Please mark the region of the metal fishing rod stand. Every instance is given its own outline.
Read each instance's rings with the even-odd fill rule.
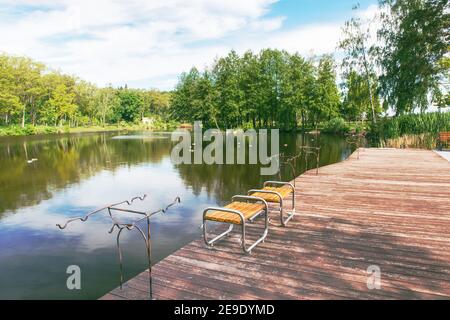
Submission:
[[[357,152],[357,158],[359,161],[360,157],[360,150],[362,145],[363,147],[364,143],[365,135],[363,134],[351,134],[346,137],[346,143],[355,147]]]
[[[302,159],[304,155],[305,165],[306,171],[308,171],[308,156],[312,154],[316,159],[316,175],[320,174],[319,173],[320,161],[320,153],[321,147],[299,146],[300,151],[297,155],[293,156],[287,156],[282,153],[280,157],[281,159],[281,163],[287,166],[291,169],[292,175],[294,179],[294,188],[295,186],[295,180],[297,177],[297,161]],[[281,180],[281,169],[279,173]]]
[[[320,161],[320,153],[321,147],[316,147],[302,146],[301,149],[301,154],[305,153],[305,167],[307,172],[308,170],[308,158],[311,154],[312,155],[315,157],[316,161],[316,175],[320,174],[319,173]]]
[[[62,230],[66,228],[71,223],[77,221],[86,222],[89,218],[95,214],[106,210],[113,224],[109,232],[111,235],[117,227],[118,232],[116,239],[120,269],[120,289],[122,289],[123,283],[123,265],[122,252],[120,244],[120,238],[122,231],[126,230],[128,231],[137,230],[143,238],[145,242],[148,261],[149,285],[149,299],[153,300],[152,283],[151,244],[150,222],[150,218],[155,215],[160,213],[163,214],[167,212],[169,208],[181,202],[180,197],[176,197],[175,200],[164,208],[153,212],[145,212],[128,209],[120,208],[119,205],[126,205],[130,206],[137,200],[144,201],[147,196],[137,197],[121,202],[109,205],[95,210],[82,217],[73,218],[69,220],[63,225],[57,224],[57,227]],[[114,217],[113,212],[120,213],[130,213],[139,215],[141,218],[129,223],[125,223],[118,220]],[[144,221],[148,223],[145,231],[138,224]]]

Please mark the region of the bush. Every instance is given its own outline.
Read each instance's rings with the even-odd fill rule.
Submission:
[[[446,132],[450,131],[450,112],[446,112],[442,113],[438,112],[433,113],[413,114],[402,115],[397,117],[381,119],[376,125],[372,125],[369,132],[369,137],[375,145],[389,145],[391,141],[403,141],[406,139],[410,141],[414,140],[414,143],[407,143],[406,146],[412,145],[414,147],[418,145],[420,147],[427,148],[436,144],[437,138],[439,132]],[[417,141],[425,142],[419,145]],[[434,141],[430,141],[431,137]]]
[[[54,127],[45,127],[44,129],[44,133],[46,134],[50,134],[57,133],[57,129]]]
[[[33,134],[34,132],[33,128],[29,126],[24,127],[26,128],[22,128],[22,127],[17,125],[13,125],[8,127],[2,128],[1,135],[12,136],[26,135]]]
[[[26,136],[27,135],[32,135],[36,134],[36,131],[34,126],[32,126],[28,125],[23,128],[23,131]]]
[[[78,117],[78,125],[81,126],[87,126],[91,123],[91,119],[87,116],[82,116]]]
[[[23,128],[21,126],[17,125],[12,125],[14,126],[11,126],[0,128],[0,136],[21,136],[28,135],[45,134],[49,134],[58,133],[59,129],[55,127],[41,126],[36,126],[28,125]]]
[[[353,130],[355,130],[353,131],[357,134],[361,134],[365,132],[365,128],[363,124],[359,123],[355,125]]]
[[[350,125],[342,118],[334,118],[329,121],[325,123],[322,129],[322,132],[326,133],[341,134],[345,134],[349,132],[350,130]]]

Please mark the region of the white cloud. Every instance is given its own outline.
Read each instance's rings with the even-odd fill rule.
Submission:
[[[32,57],[64,72],[73,74],[102,86],[111,83],[118,85],[128,84],[144,87],[172,88],[177,80],[177,75],[195,65],[200,68],[212,63],[215,57],[224,55],[232,48],[241,51],[251,49],[256,51],[264,47],[271,47],[308,54],[313,50],[315,54],[335,51],[341,24],[310,25],[287,30],[283,29],[284,16],[270,17],[266,16],[275,0],[190,0],[141,1],[137,0],[122,1],[116,0],[79,1],[71,0],[50,1],[46,0],[0,0],[0,51]]]
[[[292,52],[298,52],[304,55],[317,54],[333,53],[340,35],[340,24],[314,24],[312,25],[304,26],[288,31],[276,33],[268,37],[266,41],[262,41],[261,44],[264,47],[270,47],[282,49]]]
[[[268,19],[253,21],[250,25],[253,30],[262,31],[266,31],[264,32],[276,30],[282,27],[283,22],[285,19],[285,17],[278,17],[276,18]]]

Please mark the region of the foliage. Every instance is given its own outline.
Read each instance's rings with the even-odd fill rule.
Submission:
[[[173,93],[170,108],[172,117],[181,122],[202,121],[206,126],[223,128],[244,127],[275,127],[287,130],[295,129],[299,124],[313,126],[323,120],[328,120],[338,114],[340,105],[340,97],[336,82],[336,75],[334,62],[331,56],[322,56],[317,66],[313,61],[308,61],[297,54],[290,54],[284,51],[266,49],[257,54],[249,51],[240,56],[232,50],[226,57],[219,58],[212,67],[201,73],[196,68],[192,68],[188,73],[183,73]]]
[[[320,114],[324,117],[329,119],[338,115],[338,113],[340,102],[340,97],[338,89],[336,85],[336,78],[335,67],[334,62],[332,57],[326,54],[320,61],[318,69],[317,86],[317,100],[315,105],[316,109],[316,117],[320,118]]]
[[[44,134],[57,133],[57,129],[54,127],[40,126],[38,127],[30,125],[26,125],[25,127],[21,127],[20,125],[13,125],[4,128],[0,127],[0,136],[20,136],[25,135]]]
[[[381,92],[383,96],[395,111],[396,115],[412,112],[416,110],[425,111],[432,102],[438,102],[443,94],[439,83],[444,71],[440,63],[448,51],[450,19],[448,0],[380,0],[380,6],[383,10],[381,17],[381,28],[378,32],[382,45],[377,50],[379,57],[379,63],[383,70],[383,74],[380,78]]]
[[[26,58],[0,54],[0,124],[14,126],[7,132],[13,134],[18,133],[25,134],[32,133],[27,125],[38,126],[66,126],[73,127],[83,125],[95,126],[100,124],[104,126],[121,121],[130,122],[139,122],[142,117],[158,116],[167,119],[169,110],[170,93],[153,90],[139,90],[124,88],[115,89],[111,87],[99,88],[94,85],[74,77],[50,70],[42,64]],[[20,125],[22,130],[17,129],[16,125]]]
[[[364,118],[369,118],[373,121],[372,103],[374,107],[373,110],[376,116],[380,114],[382,110],[378,95],[375,95],[370,99],[371,94],[368,88],[368,84],[372,84],[372,92],[376,92],[378,83],[375,74],[370,75],[371,81],[369,82],[367,80],[364,76],[355,71],[351,71],[346,76],[345,82],[343,86],[345,90],[344,100],[342,104],[341,115],[345,117],[346,120],[350,121],[365,120]]]
[[[424,134],[405,135],[395,138],[391,138],[379,141],[377,145],[381,147],[394,148],[411,148],[430,149],[435,149],[439,147],[439,145],[435,134],[423,133]]]
[[[369,44],[370,38],[370,21],[364,21],[360,18],[353,18],[346,22],[343,31],[344,38],[339,42],[339,47],[344,50],[345,54],[342,64],[344,71],[344,78],[346,78],[347,84],[346,107],[350,109],[354,116],[359,115],[363,115],[367,113],[367,106],[370,106],[371,121],[376,122],[377,115],[379,110],[379,101],[377,95],[377,83],[374,70],[375,58]],[[358,4],[354,9],[360,9]]]
[[[349,132],[350,130],[350,125],[342,118],[338,117],[332,119],[328,121],[323,124],[322,132],[326,133],[339,134],[344,134]]]
[[[376,138],[378,140],[383,140],[401,137],[407,135],[415,135],[427,133],[432,133],[436,137],[439,132],[450,132],[450,112],[440,113],[442,112],[433,112],[435,113],[408,114],[395,117],[382,119],[376,126],[371,128],[371,134],[372,138]]]
[[[143,106],[143,101],[141,95],[137,92],[133,90],[125,89],[120,89],[117,93],[118,98],[119,102],[114,110],[114,113],[116,117],[115,121],[135,122],[139,120],[141,112],[140,111]]]

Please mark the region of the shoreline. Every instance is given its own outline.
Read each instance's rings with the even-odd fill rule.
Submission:
[[[139,125],[132,125],[122,126],[111,125],[107,126],[100,126],[78,127],[59,127],[37,126],[27,126],[23,128],[16,126],[0,127],[0,138],[5,137],[22,137],[44,135],[62,135],[66,134],[89,133],[107,132],[122,131],[143,131],[166,130],[170,130],[175,128],[169,126],[161,127],[150,127]]]
[[[58,135],[65,134],[88,133],[104,132],[125,131],[144,131],[167,130],[169,131],[177,129],[177,127],[168,125],[162,126],[152,127],[141,125],[131,125],[119,126],[115,125],[80,127],[68,127],[36,126],[28,125],[23,128],[19,126],[0,127],[0,137],[18,137],[44,135]],[[282,132],[301,133],[315,135],[324,133],[319,130],[307,129],[303,130],[299,129],[287,130],[279,130]]]

